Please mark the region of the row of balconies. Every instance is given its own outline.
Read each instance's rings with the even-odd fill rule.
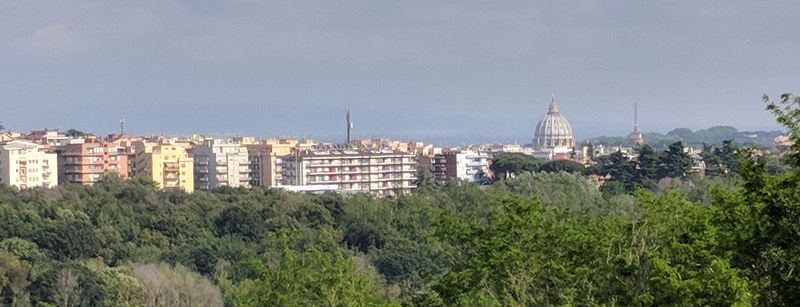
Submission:
[[[390,185],[383,185],[364,187],[345,187],[341,185],[338,187],[343,191],[355,192],[370,191],[380,191],[400,189],[411,189],[417,187],[409,182],[408,184]]]
[[[309,182],[318,182],[322,183],[327,182],[381,182],[385,181],[408,180],[415,180],[417,176],[391,176],[393,177],[371,178],[339,178],[333,179],[327,178],[307,177]]]
[[[307,168],[310,172],[321,173],[329,173],[348,172],[352,173],[383,172],[411,171],[416,171],[418,167],[414,166],[407,166],[403,167],[399,166],[389,167],[386,166],[382,167],[378,167],[374,166],[370,167],[362,167],[354,169],[344,167],[315,166],[311,166]]]
[[[310,162],[308,163],[316,166],[320,165],[331,166],[352,166],[373,165],[396,164],[414,164],[416,163],[415,159],[393,159],[389,161],[385,161],[381,159],[372,159],[371,161],[368,159],[362,159],[355,161],[349,161],[335,160],[331,161],[319,160],[312,160],[305,160]]]

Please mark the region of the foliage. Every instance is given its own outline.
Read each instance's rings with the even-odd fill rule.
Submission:
[[[560,159],[547,162],[541,165],[538,170],[542,172],[564,172],[580,174],[584,172],[585,168],[583,164],[570,160],[562,160]]]
[[[541,173],[527,173],[511,180],[506,181],[505,184],[511,193],[526,196],[535,196],[544,202],[557,207],[589,210],[598,208],[597,204],[601,198],[601,194],[598,190],[597,187],[581,175],[562,172],[556,173]]]
[[[72,128],[63,133],[65,136],[70,137],[81,137],[87,136],[91,135],[87,133],[76,129]]]
[[[739,173],[738,168],[739,161],[742,157],[739,155],[740,149],[736,143],[731,140],[727,140],[722,143],[722,146],[711,146],[705,145],[701,154],[701,156],[706,166],[706,175],[713,176],[727,176]]]
[[[767,95],[764,95],[763,100],[767,105],[767,110],[771,112],[776,118],[777,122],[789,129],[789,137],[792,142],[791,150],[789,156],[789,164],[796,167],[800,166],[800,96],[796,96],[789,93],[781,94],[779,101],[775,102],[771,101]]]
[[[165,264],[137,264],[133,266],[133,274],[141,284],[141,290],[144,294],[145,302],[146,306],[183,306],[187,307],[196,306],[222,306],[223,304],[221,293],[218,288],[205,278],[181,266],[172,267]]]
[[[525,172],[533,172],[538,170],[540,165],[545,162],[532,156],[521,153],[500,153],[493,158],[490,168],[493,173],[503,178],[507,175],[518,175]]]
[[[237,306],[265,306],[269,305],[288,306],[359,306],[388,305],[387,299],[381,296],[380,284],[374,272],[366,263],[345,253],[339,249],[326,252],[311,244],[302,251],[296,251],[292,249],[284,249],[276,267],[265,271],[256,279],[249,279],[242,282],[233,291],[232,301]]]
[[[691,163],[679,142],[662,151],[642,145],[633,159],[619,152],[600,159],[586,174],[609,174],[613,179],[599,188],[564,162],[544,164],[528,155],[496,156],[498,170],[516,175],[486,187],[459,181],[431,185],[407,195],[379,198],[370,195],[304,194],[274,190],[222,188],[207,192],[160,191],[148,180],[107,177],[90,187],[70,184],[50,189],[13,189],[0,185],[0,305],[7,306],[351,306],[391,306],[690,305],[793,305],[800,300],[800,225],[800,148],[792,148],[785,171],[773,173],[770,158],[730,143],[708,147],[704,154],[713,162],[713,175],[701,178],[686,175]],[[786,96],[782,107],[769,107],[797,140],[800,133],[796,98]]]
[[[630,192],[637,188],[653,189],[659,181],[665,178],[683,178],[688,175],[694,162],[692,157],[683,151],[683,143],[678,142],[671,144],[665,151],[656,151],[648,145],[639,146],[635,159],[631,159],[620,151],[597,159],[597,164],[586,170],[587,173],[603,176],[609,175],[612,182],[616,182],[615,186],[623,186],[626,191]]]

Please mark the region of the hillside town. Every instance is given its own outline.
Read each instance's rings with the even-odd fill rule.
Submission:
[[[158,188],[182,190],[186,192],[205,191],[220,187],[244,188],[263,187],[305,192],[369,193],[380,196],[389,196],[412,191],[425,176],[436,182],[456,180],[486,184],[511,174],[495,174],[491,167],[495,156],[506,153],[521,154],[546,161],[569,160],[589,167],[602,157],[618,152],[632,160],[637,158],[637,146],[646,142],[638,127],[638,120],[634,119],[634,128],[628,137],[630,146],[614,146],[594,145],[589,142],[577,145],[570,123],[559,111],[559,107],[553,97],[546,113],[536,125],[531,144],[484,144],[455,147],[441,147],[416,141],[405,141],[377,138],[351,139],[352,124],[349,109],[346,114],[347,138],[340,143],[322,142],[309,139],[262,139],[248,136],[228,138],[216,138],[199,135],[183,137],[155,136],[135,136],[124,133],[124,120],[120,124],[120,132],[102,137],[75,131],[46,130],[23,132],[3,132],[0,137],[0,182],[17,188],[52,187],[67,183],[90,185],[110,174],[124,178],[143,177],[153,181]],[[703,176],[706,167],[700,153],[702,149],[686,145],[682,150],[694,159],[690,172]],[[774,150],[786,149],[792,144],[787,136],[776,137]],[[592,181],[600,186],[610,175],[592,175]]]

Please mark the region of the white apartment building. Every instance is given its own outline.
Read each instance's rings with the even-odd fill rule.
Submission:
[[[57,153],[47,152],[45,147],[30,142],[20,141],[10,141],[0,145],[0,183],[17,187],[21,189],[33,187],[53,187],[57,185],[58,176],[57,165]]]
[[[306,186],[335,185],[339,192],[346,193],[366,192],[384,196],[407,192],[416,187],[418,163],[415,155],[411,154],[391,151],[355,150],[344,149],[342,150],[299,150],[293,154],[282,157],[282,183],[286,186]]]
[[[247,188],[251,187],[251,171],[247,148],[232,140],[208,139],[191,149],[194,160],[195,190],[209,190],[219,186],[239,187],[243,187]]]
[[[433,172],[435,180],[440,181],[445,181],[454,179],[458,179],[470,182],[480,182],[488,179],[490,174],[489,163],[490,159],[487,153],[483,152],[467,151],[460,151],[434,155],[433,163]]]

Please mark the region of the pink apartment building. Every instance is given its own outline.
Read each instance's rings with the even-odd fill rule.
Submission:
[[[100,179],[104,174],[115,173],[124,178],[127,178],[129,173],[128,164],[128,154],[124,148],[110,142],[101,142],[95,139],[86,139],[86,142],[81,144],[69,144],[64,146],[59,152],[58,160],[59,166],[59,183],[71,182],[90,185]]]

